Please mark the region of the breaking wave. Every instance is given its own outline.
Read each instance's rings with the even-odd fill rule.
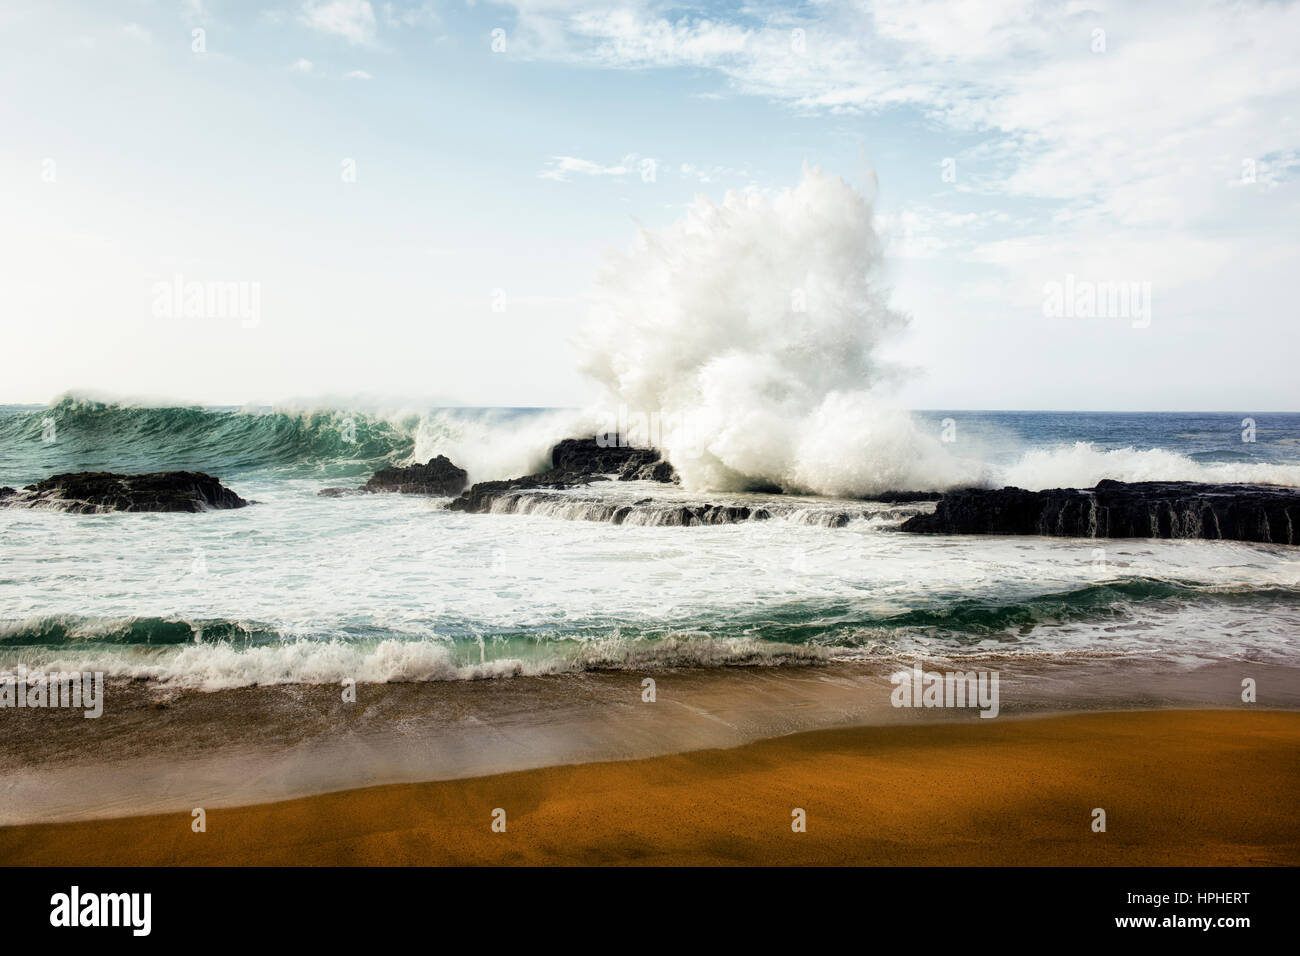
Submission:
[[[1078,442],[1068,446],[1027,450],[1016,463],[1005,469],[994,472],[997,484],[1012,485],[1032,490],[1066,487],[1080,488],[1094,486],[1103,479],[1135,482],[1156,480],[1228,483],[1254,483],[1300,486],[1300,464],[1272,462],[1203,462],[1179,453],[1159,448],[1142,450],[1131,447],[1120,449],[1103,449],[1091,442]]]
[[[1276,615],[1291,621],[1300,611],[1300,589],[1284,587],[1211,586],[1146,578],[1094,583],[1059,593],[1024,596],[1016,600],[967,599],[875,617],[825,605],[774,607],[725,624],[680,622],[489,634],[464,621],[428,628],[422,637],[407,633],[306,634],[264,623],[153,618],[37,618],[0,624],[0,645],[8,649],[6,669],[102,670],[110,677],[140,679],[207,690],[282,683],[330,683],[349,678],[368,683],[461,680],[613,669],[782,664],[889,655],[919,644],[957,654],[993,645],[1011,650],[1036,629],[1091,625],[1106,628],[1167,614]]]
[[[550,447],[567,433],[571,412],[535,409],[448,409],[375,411],[333,408],[289,409],[250,408],[152,407],[66,396],[51,406],[0,416],[0,481],[27,483],[61,471],[102,470],[133,472],[187,469],[205,471],[223,477],[266,468],[331,477],[366,474],[386,464],[428,459],[444,453],[468,470],[473,480],[487,480],[524,474],[544,466]]]

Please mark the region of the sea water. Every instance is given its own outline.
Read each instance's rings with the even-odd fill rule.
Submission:
[[[899,507],[823,495],[765,496],[648,484],[598,483],[574,492],[771,506],[771,520],[683,528],[583,520],[583,508],[525,514],[467,514],[446,510],[447,499],[385,494],[330,498],[316,494],[323,487],[359,485],[380,466],[447,454],[480,481],[536,471],[567,425],[562,409],[312,410],[144,407],[67,398],[50,407],[0,407],[0,485],[21,486],[62,471],[206,470],[255,504],[244,509],[201,513],[73,515],[42,509],[0,509],[0,668],[95,671],[199,690],[270,684],[450,680],[599,669],[813,664],[839,660],[1140,658],[1177,667],[1227,660],[1300,664],[1300,549],[1237,542],[910,535],[897,532]],[[992,485],[1088,487],[1101,478],[1300,482],[1300,415],[1276,413],[926,412],[912,414],[913,426],[975,462]],[[817,522],[817,513],[847,510],[858,515],[840,528]]]

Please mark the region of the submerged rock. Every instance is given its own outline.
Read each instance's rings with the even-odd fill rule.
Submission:
[[[18,491],[0,488],[0,506],[21,507],[43,506],[78,514],[113,512],[199,512],[208,510],[242,508],[251,503],[224,486],[216,478],[203,473],[179,471],[131,475],[96,472],[58,474]]]
[[[317,496],[331,498],[357,496],[373,493],[364,488],[348,487],[326,487],[317,492]]]
[[[913,516],[900,526],[902,532],[941,534],[1008,534],[1103,538],[1143,537],[1240,540],[1265,543],[1300,544],[1300,489],[1279,486],[1182,482],[1122,482],[1103,479],[1094,489],[1054,489],[1035,492],[1013,487],[998,489],[964,489],[943,495],[932,514]]]

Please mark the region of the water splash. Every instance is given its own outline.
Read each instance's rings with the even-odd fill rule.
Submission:
[[[607,408],[629,408],[671,423],[658,442],[691,490],[736,490],[772,484],[786,491],[858,497],[892,488],[941,488],[978,479],[978,468],[951,456],[936,437],[921,432],[909,414],[883,404],[876,393],[900,374],[880,356],[881,347],[906,325],[906,318],[890,306],[881,275],[882,250],[869,201],[839,178],[808,168],[799,186],[772,197],[755,191],[729,192],[719,205],[700,197],[682,220],[660,232],[642,231],[632,251],[615,258],[598,278],[598,299],[579,345],[582,369],[605,386]]]

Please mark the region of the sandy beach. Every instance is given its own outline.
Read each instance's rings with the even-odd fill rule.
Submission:
[[[0,828],[0,861],[11,865],[482,865],[505,864],[817,865],[1295,865],[1300,863],[1300,713],[1186,710],[1083,714],[938,724],[851,727],[794,734],[735,747],[624,761],[550,767],[464,779],[373,787],[207,812],[205,833],[193,832],[188,812]],[[1093,809],[1106,810],[1106,832],[1093,832]],[[794,810],[806,811],[806,833],[791,830]],[[505,810],[505,832],[493,832],[493,813]]]

